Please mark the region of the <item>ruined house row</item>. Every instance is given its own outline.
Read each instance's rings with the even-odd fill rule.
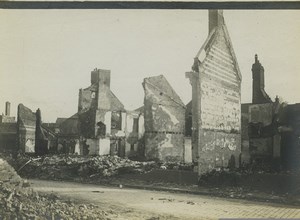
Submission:
[[[246,104],[241,104],[241,75],[233,48],[224,19],[222,10],[209,10],[209,33],[206,40],[195,57],[191,70],[185,74],[190,81],[192,92],[192,99],[186,106],[181,100],[163,75],[145,78],[142,84],[144,89],[144,105],[133,111],[126,110],[121,102],[113,93],[110,88],[110,70],[94,69],[91,73],[91,83],[89,87],[79,90],[77,112],[69,118],[57,118],[55,123],[42,124],[40,109],[35,113],[21,104],[19,105],[17,123],[7,114],[2,116],[0,127],[2,148],[16,146],[23,152],[34,152],[39,154],[52,153],[64,153],[84,155],[115,155],[139,159],[147,159],[163,161],[174,161],[193,162],[199,175],[213,169],[225,167],[237,167],[244,163],[266,163],[273,166],[295,167],[300,155],[299,144],[300,104],[290,105],[281,104],[277,98],[274,103],[264,90],[264,70],[256,55],[252,68],[253,82],[253,102]]]

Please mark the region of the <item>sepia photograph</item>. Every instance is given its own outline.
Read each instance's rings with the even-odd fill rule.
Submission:
[[[82,219],[127,220],[278,219],[300,219],[300,20],[300,10],[271,10],[208,8],[182,9],[132,9],[99,8],[79,9],[56,9],[50,5],[48,9],[0,8],[0,219]]]

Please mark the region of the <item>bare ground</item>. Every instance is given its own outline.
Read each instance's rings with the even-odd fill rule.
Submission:
[[[282,218],[280,217],[293,218],[300,217],[300,209],[295,206],[291,206],[257,202],[252,202],[241,200],[228,200],[215,197],[173,193],[142,190],[111,187],[105,187],[97,185],[50,181],[30,180],[32,186],[36,191],[49,193],[54,192],[60,195],[62,198],[81,203],[91,203],[106,213],[109,218],[118,220],[123,219],[146,219],[150,220],[163,219],[213,219],[234,217],[235,218],[241,217],[254,218],[264,217],[267,218]]]

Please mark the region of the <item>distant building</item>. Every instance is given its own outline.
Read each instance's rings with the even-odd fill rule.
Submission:
[[[0,116],[0,152],[7,152],[15,154],[19,152],[24,153],[30,153],[38,155],[42,155],[48,153],[50,147],[56,144],[56,138],[55,134],[50,131],[46,130],[42,125],[41,116],[41,111],[38,109],[35,113],[30,109],[22,104],[18,104],[17,117],[17,121],[15,121],[15,117],[10,117],[10,103],[6,101],[6,111],[5,115]]]
[[[0,151],[11,152],[16,152],[17,150],[17,124],[15,120],[15,117],[11,117],[10,114],[10,103],[6,101],[5,114],[0,115]]]
[[[5,105],[5,114],[0,115],[0,123],[15,123],[15,117],[10,116],[10,102],[6,102]]]

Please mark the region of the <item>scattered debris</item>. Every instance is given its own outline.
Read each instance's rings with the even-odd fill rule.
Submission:
[[[26,181],[25,182],[5,160],[0,159],[0,213],[1,219],[106,219],[110,219],[104,215],[102,210],[96,209],[97,207],[92,204],[75,204],[70,201],[64,201],[54,194],[40,194],[33,190],[32,188],[28,187]]]
[[[104,191],[91,191],[94,193],[104,193]]]
[[[80,178],[82,179],[89,180],[101,179],[115,176],[123,174],[136,173],[146,173],[154,169],[163,169],[192,170],[192,165],[178,162],[169,162],[159,163],[152,161],[143,162],[130,160],[126,158],[121,158],[117,156],[89,156],[67,155],[49,155],[47,156],[34,158],[27,155],[19,155],[17,159],[10,159],[10,164],[12,164],[21,176],[28,178],[33,178],[57,180],[72,180]],[[120,188],[123,188],[122,184],[120,184]]]

